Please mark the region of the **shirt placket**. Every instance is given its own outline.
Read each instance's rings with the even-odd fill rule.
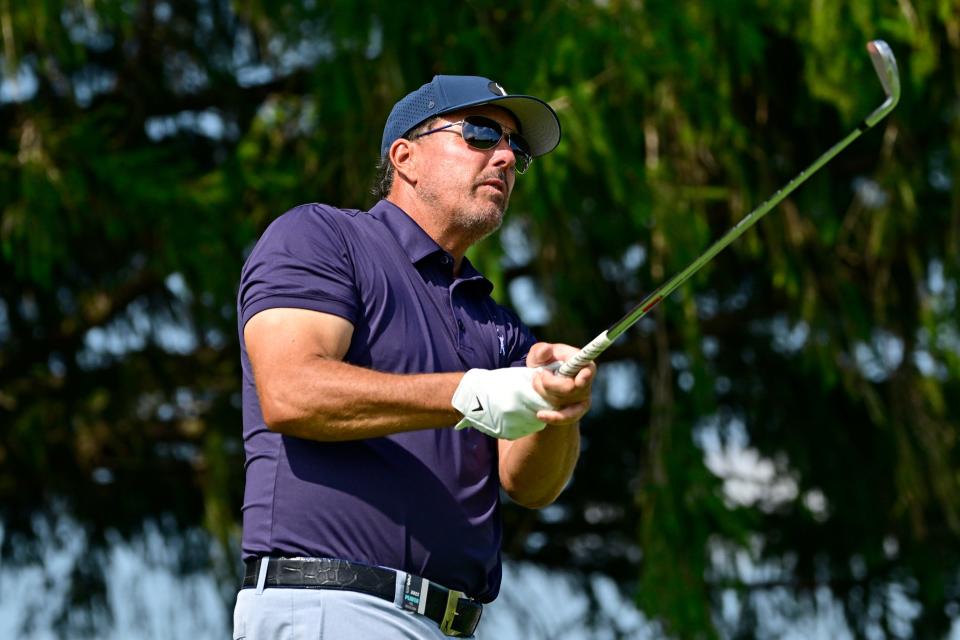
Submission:
[[[457,315],[454,297],[454,292],[458,282],[453,276],[453,260],[449,255],[443,254],[434,264],[441,274],[439,281],[443,284],[431,286],[431,292],[434,296],[442,311],[443,321],[453,339],[455,350],[459,353],[463,344],[464,334],[464,325],[462,319]]]
[[[490,313],[486,306],[469,297],[468,288],[477,284],[471,280],[458,280],[451,288],[451,304],[459,332],[458,352],[464,362],[474,367],[497,368],[503,366],[505,351],[505,334]],[[496,333],[494,337],[489,329],[491,325]]]
[[[461,305],[458,305],[456,299],[459,287],[462,287],[464,281],[454,280],[448,288],[448,305],[455,329],[457,340],[457,347],[458,351],[462,351],[466,345],[465,343],[466,337],[466,329],[465,322],[461,314]]]

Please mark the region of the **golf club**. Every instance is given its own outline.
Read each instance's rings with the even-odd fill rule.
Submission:
[[[867,49],[886,95],[886,100],[878,107],[852,132],[825,152],[819,158],[766,201],[747,215],[692,263],[679,273],[648,295],[622,318],[605,330],[559,367],[558,371],[560,375],[572,377],[606,350],[618,337],[642,318],[726,247],[741,235],[808,178],[861,135],[891,112],[900,99],[900,84],[897,64],[893,53],[887,43],[881,40],[873,40],[867,44]]]

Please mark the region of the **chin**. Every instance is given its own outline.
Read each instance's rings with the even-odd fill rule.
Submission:
[[[483,214],[483,218],[487,223],[490,228],[491,233],[500,227],[505,216],[506,206],[502,203],[491,204],[490,208]]]
[[[463,220],[463,226],[465,230],[474,239],[472,243],[478,241],[490,235],[499,229],[504,218],[504,210],[498,206],[482,212],[477,212],[472,216]]]

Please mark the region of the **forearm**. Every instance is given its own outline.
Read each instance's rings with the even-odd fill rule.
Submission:
[[[580,448],[579,424],[549,425],[540,432],[513,441],[499,440],[500,481],[504,489],[514,501],[528,508],[540,508],[548,505],[554,501],[569,481],[579,456]]]
[[[289,435],[323,441],[350,440],[376,437],[413,430],[448,426],[457,422],[461,416],[449,403],[463,373],[458,372],[408,375],[377,372],[329,358],[316,357],[302,364],[298,370],[288,370],[282,379],[257,384],[265,422],[273,430]]]

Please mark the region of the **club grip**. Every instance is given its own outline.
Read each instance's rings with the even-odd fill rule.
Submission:
[[[595,359],[613,343],[607,336],[607,331],[604,331],[585,346],[577,353],[562,364],[558,371],[559,374],[567,377],[574,377],[582,369]]]

